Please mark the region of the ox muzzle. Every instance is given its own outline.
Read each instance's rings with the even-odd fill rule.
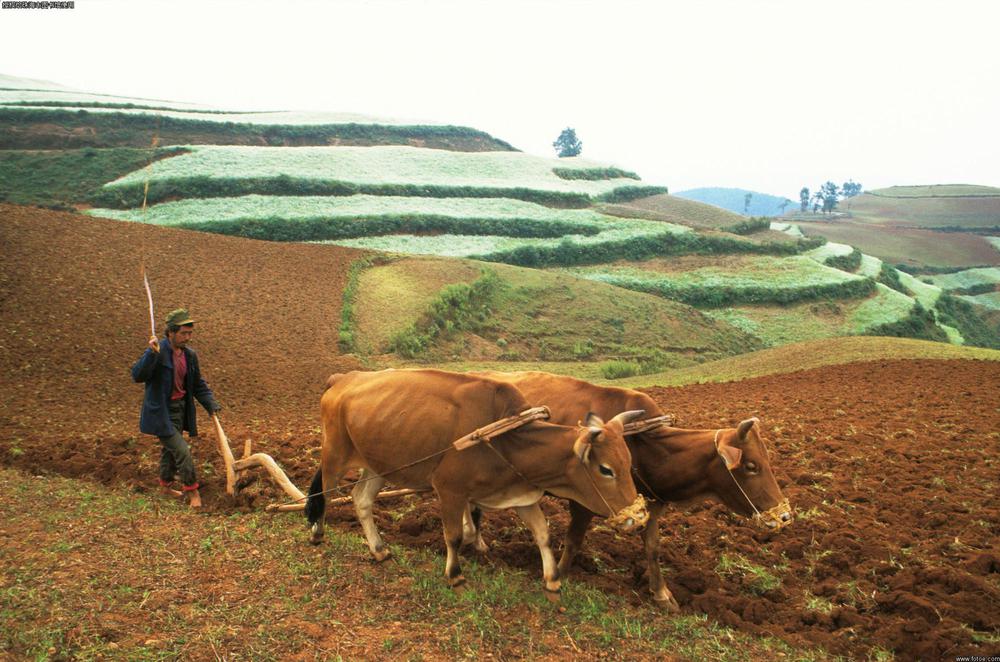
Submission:
[[[788,498],[784,498],[773,507],[763,512],[759,511],[753,516],[753,521],[759,526],[767,529],[771,531],[778,531],[788,525],[793,521],[793,513]]]
[[[607,519],[607,524],[620,531],[626,533],[641,529],[646,525],[649,519],[649,515],[643,495],[639,494],[633,503]]]

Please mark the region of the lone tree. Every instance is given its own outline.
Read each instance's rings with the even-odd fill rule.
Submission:
[[[839,187],[831,181],[827,181],[821,188],[822,202],[822,209],[824,213],[832,213],[835,209],[838,202],[838,195],[841,193]]]
[[[748,215],[749,207],[753,196],[752,192],[747,192],[744,197],[744,215]]]
[[[567,127],[561,133],[553,144],[559,158],[578,156],[582,150],[582,142],[579,141],[573,128]]]
[[[862,190],[862,184],[853,182],[853,180],[850,180],[841,186],[841,193],[844,198],[849,198],[854,197],[860,194]]]
[[[802,212],[806,212],[808,209],[810,198],[810,191],[808,187],[803,187],[800,192],[800,204]]]

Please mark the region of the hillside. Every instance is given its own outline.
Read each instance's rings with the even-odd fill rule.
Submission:
[[[835,216],[794,212],[786,219],[797,223],[806,234],[853,245],[865,252],[894,264],[904,264],[916,267],[968,267],[1000,264],[1000,253],[993,238],[1000,235],[1000,189],[986,186],[958,185],[937,185],[933,186],[897,186],[870,191],[841,202]]]
[[[385,258],[349,268],[347,301],[334,317],[343,351],[381,357],[379,362],[471,359],[598,362],[604,375],[647,372],[788,342],[850,334],[898,335],[995,345],[990,323],[938,295],[943,288],[898,274],[891,260],[848,239],[822,250],[823,238],[773,230],[769,218],[752,218],[667,194],[665,188],[616,165],[576,158],[554,159],[518,152],[471,129],[338,113],[303,114],[206,108],[187,103],[120,97],[27,81],[0,90],[0,140],[23,148],[0,150],[0,200],[82,212],[92,216],[278,242],[313,242],[400,255],[470,258],[495,264],[496,283],[477,268],[443,267],[465,277],[444,283],[425,272],[433,261]],[[477,309],[468,320],[446,320],[451,326],[491,314],[495,322],[448,338],[417,327],[436,328],[416,304]],[[410,316],[389,317],[365,308],[374,285],[407,303]],[[572,302],[594,296],[609,310],[603,324],[591,327]],[[984,284],[954,293],[962,305],[983,309],[993,301]],[[994,264],[970,247],[956,245],[955,251],[978,266]],[[113,136],[107,147],[78,147],[74,139]],[[546,275],[509,269],[499,264],[557,271]],[[66,118],[90,123],[87,128],[59,124]],[[68,138],[48,150],[53,131]],[[160,147],[143,149],[124,145],[148,145],[156,134]],[[658,338],[648,331],[656,326],[671,330]],[[987,240],[974,236],[980,247],[996,252]],[[386,291],[375,274],[391,275]]]
[[[749,190],[736,188],[704,187],[677,192],[673,194],[678,197],[708,204],[742,215],[760,217],[770,217],[781,216],[789,209],[794,207],[795,203],[787,198]],[[748,207],[746,200],[748,193],[751,197]]]

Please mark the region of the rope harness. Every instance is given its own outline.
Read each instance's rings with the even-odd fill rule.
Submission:
[[[719,435],[723,429],[719,429],[715,431],[714,444],[717,454],[723,462],[729,474],[739,490],[754,511],[753,519],[765,525],[769,525],[769,529],[778,530],[791,523],[791,519],[785,520],[781,518],[783,514],[790,512],[790,503],[787,498],[784,498],[771,508],[762,512],[757,508],[740,484],[732,469],[730,469],[728,463],[719,451]],[[773,522],[773,526],[768,524]]]

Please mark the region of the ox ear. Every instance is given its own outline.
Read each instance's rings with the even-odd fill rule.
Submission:
[[[619,428],[619,431],[623,431],[625,425],[642,418],[645,414],[645,410],[629,410],[621,413],[612,418],[608,423],[610,425]]]
[[[585,427],[592,428],[602,428],[605,424],[603,420],[598,415],[593,412],[588,412],[582,424]]]
[[[745,440],[747,435],[749,431],[754,425],[759,423],[759,419],[755,417],[742,421],[737,428],[738,436],[741,441]]]
[[[739,466],[742,456],[742,450],[729,445],[719,445],[718,453],[723,459],[728,470],[732,470]]]
[[[584,464],[588,463],[590,454],[593,446],[594,441],[600,433],[602,429],[589,428],[586,435],[581,435],[574,444],[573,451]]]

